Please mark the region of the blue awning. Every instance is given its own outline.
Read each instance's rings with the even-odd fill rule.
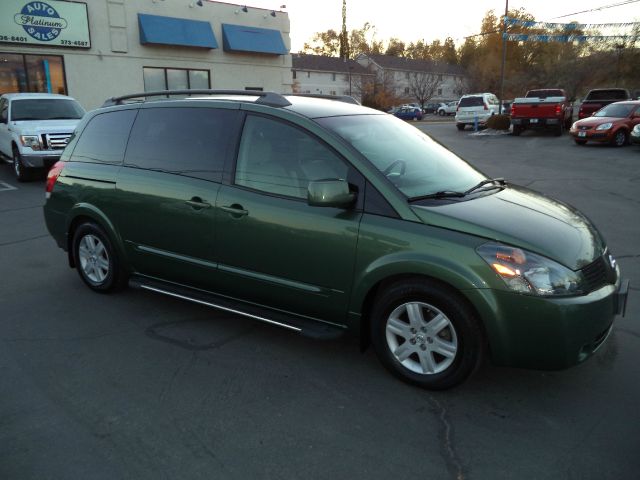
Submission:
[[[248,52],[281,55],[286,55],[288,52],[286,48],[280,31],[278,30],[227,24],[222,24],[223,40],[223,51]]]
[[[155,44],[181,46],[205,48],[211,49],[218,48],[218,45],[209,22],[144,14],[138,14],[138,18],[141,44]]]

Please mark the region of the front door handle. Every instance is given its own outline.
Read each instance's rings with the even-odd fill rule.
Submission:
[[[241,205],[237,204],[233,204],[229,206],[220,206],[220,209],[230,214],[235,217],[240,217],[248,215],[248,210],[244,209]]]
[[[188,205],[195,209],[203,209],[210,208],[211,204],[203,200],[199,197],[196,196],[185,202]]]

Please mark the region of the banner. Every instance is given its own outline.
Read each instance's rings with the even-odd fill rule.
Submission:
[[[0,43],[8,43],[31,44],[79,48],[91,48],[88,21],[87,5],[83,3],[50,0],[46,1],[12,0],[0,0]]]

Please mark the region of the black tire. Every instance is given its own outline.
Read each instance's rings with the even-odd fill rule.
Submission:
[[[555,136],[562,136],[564,132],[564,125],[565,124],[561,123],[556,127],[554,134],[555,132]]]
[[[463,298],[436,282],[423,279],[415,279],[394,284],[384,289],[375,301],[371,313],[371,332],[372,344],[381,363],[393,374],[404,381],[427,389],[440,390],[451,388],[461,383],[471,375],[480,365],[484,355],[486,341],[479,321],[471,308]],[[421,331],[414,330],[417,325],[410,323],[408,313],[410,309],[418,309],[421,313]],[[405,334],[400,334],[386,329],[392,313],[404,330]],[[431,331],[429,321],[434,319],[435,314],[447,326]],[[403,360],[398,359],[395,354],[406,344],[406,351],[412,352]],[[425,364],[430,365],[426,359],[430,359],[434,372],[425,373]],[[450,350],[450,358],[432,350]],[[397,341],[399,336],[405,340],[396,346],[389,345]],[[404,312],[406,307],[406,315],[397,312]]]
[[[439,110],[438,114],[441,116],[445,116],[445,111],[443,110]]]
[[[18,182],[26,182],[31,181],[33,177],[31,169],[24,166],[21,156],[17,147],[15,145],[12,150],[13,152],[13,168],[14,174]]]
[[[518,136],[522,133],[523,129],[521,126],[513,126],[512,135],[514,136]]]
[[[459,123],[456,124],[457,129],[461,131],[465,129],[465,124]]]
[[[75,266],[81,278],[86,285],[93,290],[100,293],[106,293],[116,291],[125,287],[128,279],[127,273],[110,239],[101,227],[94,223],[89,222],[79,225],[73,234],[72,250]],[[104,249],[97,248],[88,250],[91,258],[87,259],[87,250],[89,239],[98,240]],[[81,241],[84,248],[81,254]]]
[[[575,143],[578,145],[582,146],[586,145],[587,141],[587,140],[578,139],[574,139]]]
[[[616,147],[620,147],[625,146],[628,142],[627,134],[625,130],[619,129],[614,135],[611,141],[611,144]]]

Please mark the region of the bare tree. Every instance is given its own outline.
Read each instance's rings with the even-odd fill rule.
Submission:
[[[424,105],[434,96],[440,84],[439,75],[424,71],[422,72],[412,72],[409,76],[409,88],[410,92],[420,104],[422,109],[424,109]]]

